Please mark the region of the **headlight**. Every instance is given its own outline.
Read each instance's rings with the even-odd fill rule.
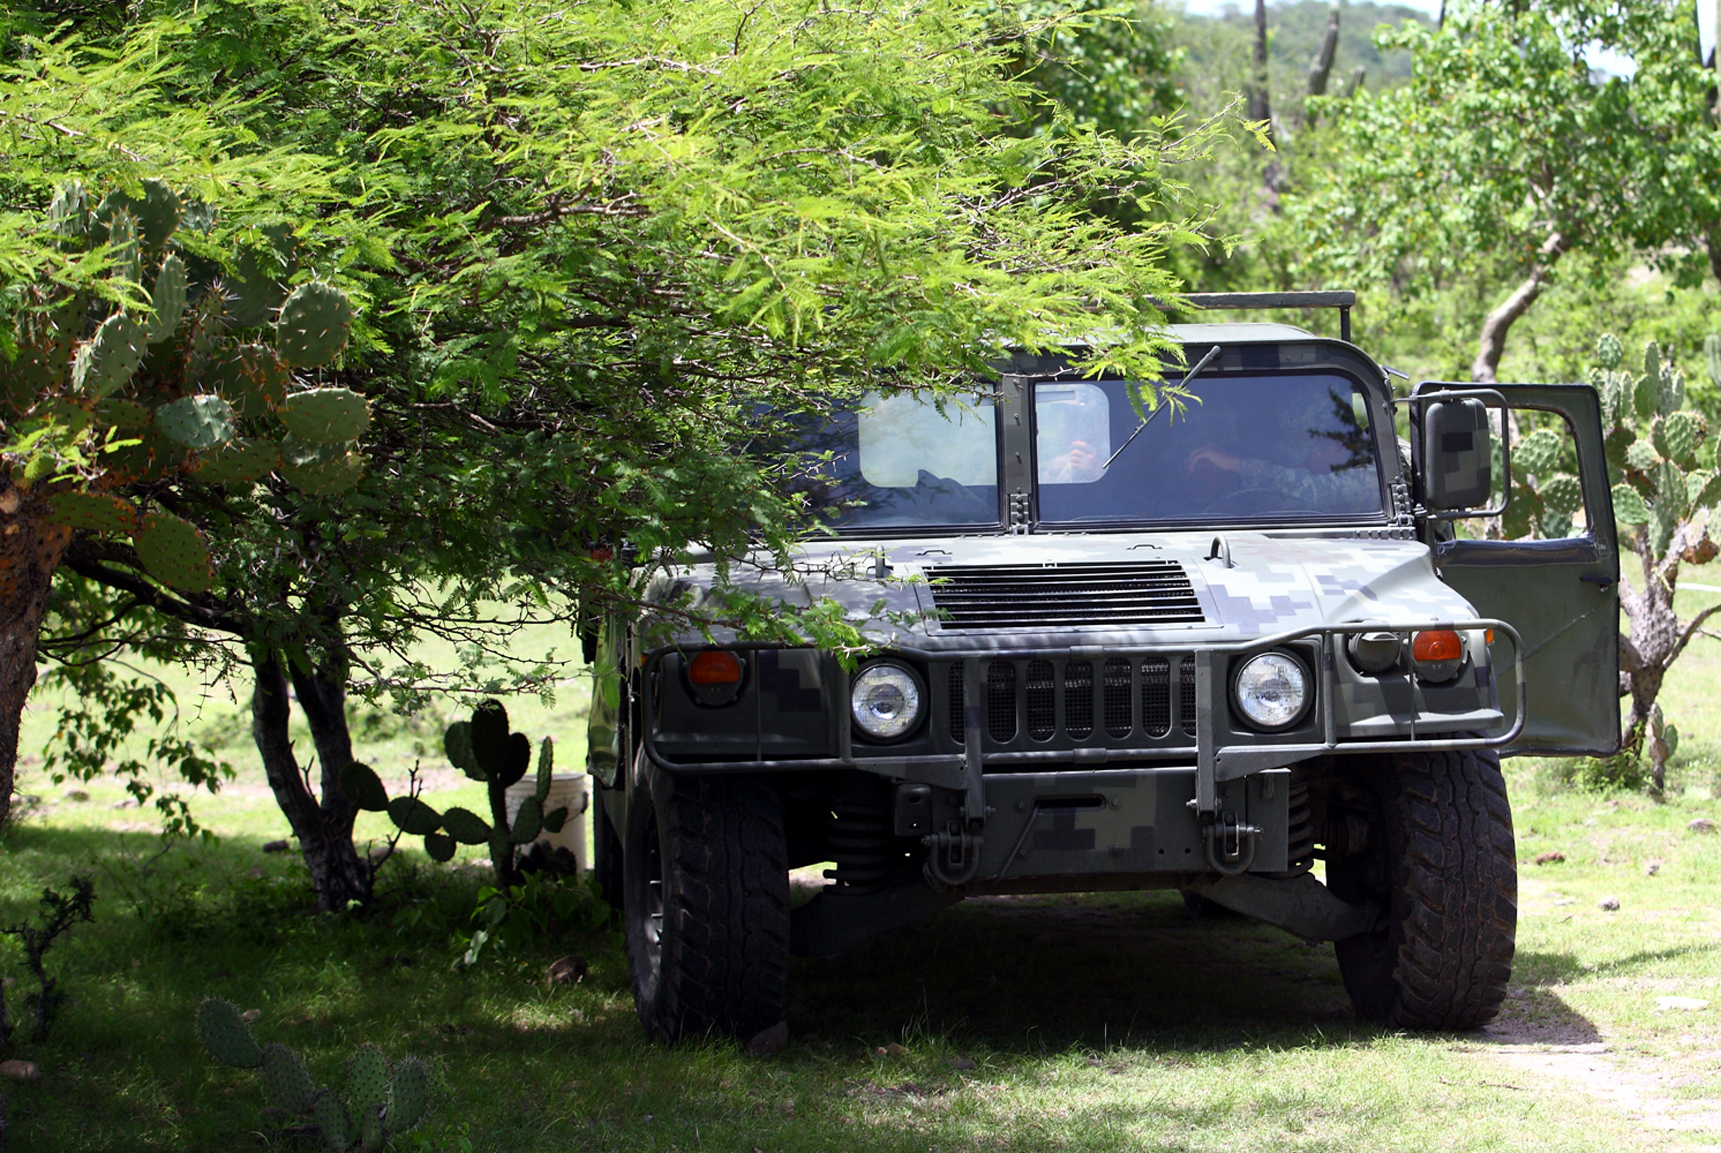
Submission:
[[[909,669],[893,663],[881,662],[866,666],[853,680],[851,695],[851,713],[857,727],[868,736],[882,740],[891,740],[907,735],[919,718],[923,694],[918,679]]]
[[[1234,697],[1237,708],[1250,723],[1261,729],[1279,729],[1291,725],[1301,717],[1308,702],[1308,679],[1302,664],[1285,653],[1271,652],[1255,656],[1241,666],[1234,680]]]

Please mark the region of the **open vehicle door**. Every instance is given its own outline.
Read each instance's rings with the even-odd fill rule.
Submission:
[[[1618,550],[1596,390],[1587,385],[1478,385],[1423,382],[1412,393],[1413,413],[1433,407],[1436,395],[1475,409],[1479,400],[1496,414],[1502,401],[1522,422],[1532,414],[1552,414],[1557,420],[1540,419],[1575,452],[1575,474],[1581,484],[1581,506],[1569,517],[1544,518],[1534,539],[1447,539],[1435,526],[1458,516],[1435,513],[1423,524],[1441,578],[1470,601],[1480,615],[1509,621],[1523,637],[1526,685],[1520,686],[1509,654],[1502,652],[1495,663],[1501,708],[1511,717],[1523,691],[1528,711],[1523,732],[1503,753],[1612,755],[1620,747]],[[1428,495],[1441,482],[1433,475],[1465,447],[1466,430],[1413,419],[1415,460],[1421,498],[1432,510],[1444,503]],[[1492,484],[1497,497],[1507,479],[1497,471]],[[1561,534],[1548,538],[1549,520]],[[1476,452],[1488,441],[1483,427]],[[1492,522],[1512,524],[1508,514]],[[1509,441],[1501,458],[1511,460]]]

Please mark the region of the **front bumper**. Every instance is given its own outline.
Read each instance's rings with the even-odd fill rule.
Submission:
[[[1185,634],[1154,645],[994,648],[972,651],[894,644],[889,653],[920,663],[930,695],[925,737],[906,748],[857,740],[847,714],[849,674],[829,655],[811,654],[801,673],[785,673],[774,645],[730,645],[759,656],[749,695],[728,711],[674,714],[675,693],[658,680],[682,655],[668,646],[647,655],[643,735],[645,755],[667,772],[735,773],[855,770],[962,793],[966,819],[985,821],[989,778],[1015,773],[1091,772],[1107,766],[1193,770],[1193,810],[1200,821],[1217,815],[1225,783],[1328,754],[1491,748],[1507,745],[1522,731],[1526,715],[1523,644],[1517,632],[1501,619],[1372,621],[1314,626],[1246,640],[1192,644]],[[1345,637],[1362,632],[1493,631],[1510,642],[1519,688],[1510,724],[1494,704],[1490,663],[1475,662],[1469,681],[1455,689],[1426,686],[1407,671],[1373,678],[1355,674],[1341,653]],[[1229,705],[1227,671],[1238,659],[1276,648],[1303,653],[1315,674],[1315,700],[1305,720],[1287,734],[1253,733],[1235,719]],[[1000,669],[1010,670],[1010,728],[1000,720]],[[1112,708],[1110,672],[1127,669],[1122,709]]]

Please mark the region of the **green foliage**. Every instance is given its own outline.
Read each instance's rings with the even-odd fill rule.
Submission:
[[[454,967],[464,969],[476,965],[485,953],[501,949],[519,952],[530,942],[565,934],[571,930],[596,930],[609,925],[612,911],[602,897],[596,878],[588,877],[577,883],[566,883],[550,874],[539,872],[507,890],[489,887],[481,889],[469,920],[472,930]]]
[[[1676,286],[1695,289],[1711,274],[1711,239],[1721,233],[1721,206],[1709,192],[1721,153],[1708,108],[1714,78],[1696,52],[1696,29],[1687,6],[1664,0],[1605,9],[1586,0],[1535,5],[1450,4],[1440,29],[1412,26],[1379,37],[1380,46],[1413,53],[1415,74],[1406,86],[1333,104],[1323,123],[1323,166],[1310,174],[1306,195],[1286,198],[1286,212],[1304,241],[1296,266],[1299,281],[1380,290],[1382,304],[1426,307],[1434,340],[1472,342],[1484,314],[1520,285],[1530,286],[1530,299],[1568,275],[1601,299],[1622,295],[1619,261],[1641,259],[1672,276]],[[1573,44],[1613,48],[1639,63],[1629,78],[1592,70]],[[1647,311],[1665,307],[1654,292]]]
[[[219,1062],[238,1068],[259,1070],[270,1104],[288,1115],[313,1122],[327,1147],[337,1153],[377,1153],[395,1138],[413,1129],[423,1118],[429,1098],[428,1074],[422,1062],[411,1056],[391,1065],[375,1046],[362,1046],[348,1062],[345,1097],[328,1088],[319,1088],[297,1053],[274,1042],[259,1048],[237,1008],[227,1001],[208,997],[199,1005],[196,1030],[207,1051]]]

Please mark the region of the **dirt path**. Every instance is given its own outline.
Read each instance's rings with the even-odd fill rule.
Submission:
[[[1638,1126],[1645,1147],[1673,1151],[1721,1151],[1721,1100],[1680,1097],[1675,1092],[1686,1075],[1662,1059],[1616,1051],[1614,1038],[1568,1007],[1549,990],[1513,985],[1499,1017],[1473,1042],[1460,1045],[1457,1051],[1474,1055],[1487,1070],[1488,1083],[1531,1092],[1546,1088],[1579,1093]],[[1521,878],[1521,916],[1530,917],[1550,910],[1548,886]]]

